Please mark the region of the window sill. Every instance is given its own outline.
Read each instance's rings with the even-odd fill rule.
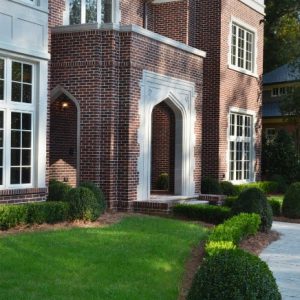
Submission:
[[[240,73],[242,73],[249,76],[253,77],[258,78],[258,74],[256,73],[254,73],[245,69],[240,68],[233,65],[230,65],[229,63],[228,68],[229,69],[236,71]]]

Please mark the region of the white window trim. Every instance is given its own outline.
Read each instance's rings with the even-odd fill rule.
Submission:
[[[32,134],[31,147],[32,151],[31,170],[31,184],[10,185],[10,146],[5,148],[3,157],[4,167],[6,174],[3,178],[4,185],[0,186],[0,190],[15,189],[38,188],[46,188],[46,169],[47,163],[46,156],[47,146],[46,148],[47,122],[47,105],[48,89],[47,85],[48,79],[48,62],[45,60],[34,59],[23,55],[13,55],[5,51],[0,51],[0,57],[6,61],[5,66],[5,79],[6,81],[9,75],[11,64],[7,64],[7,61],[15,61],[33,65],[32,82],[32,103],[16,103],[11,101],[11,90],[9,87],[11,83],[5,84],[4,95],[5,100],[0,102],[0,110],[4,110],[4,124],[5,128],[4,133],[7,145],[10,145],[10,140],[11,126],[9,122],[11,111],[27,113],[32,113]]]
[[[231,181],[234,184],[241,184],[245,183],[254,182],[256,181],[256,169],[255,171],[256,163],[256,153],[255,149],[256,139],[256,133],[257,115],[254,111],[246,109],[234,107],[230,107],[229,110],[227,118],[228,125],[227,128],[227,146],[226,163],[227,167],[226,178],[227,181]],[[251,152],[250,152],[252,164],[250,162],[250,180],[244,180],[234,181],[230,180],[230,115],[231,113],[235,113],[240,114],[251,116],[253,124],[252,125],[252,139]]]
[[[276,137],[277,132],[276,128],[272,127],[273,128],[266,128],[265,131],[265,136],[267,140],[271,140],[274,139],[275,135]],[[269,134],[269,131],[274,131],[274,135]]]
[[[120,0],[112,0],[112,22],[113,24],[117,24],[121,22],[121,21]],[[65,9],[63,19],[64,19],[63,24],[66,25],[70,25],[70,20],[69,16],[70,12],[69,5],[69,0],[65,0]],[[81,0],[81,24],[87,24],[85,21],[86,21],[86,9],[85,11],[86,4],[86,0]],[[102,6],[101,0],[97,0],[97,23],[100,24],[102,23],[101,16],[101,4]],[[76,24],[78,26],[80,24]],[[74,24],[72,24],[72,25],[76,25]]]
[[[230,30],[229,29],[228,46],[228,50],[229,48],[228,55],[228,68],[239,72],[248,75],[258,78],[257,67],[257,56],[258,50],[257,52],[258,36],[257,29],[241,20],[233,16],[231,16],[231,18],[229,26]],[[244,68],[241,68],[232,64],[231,62],[232,48],[232,25],[235,24],[253,33],[254,37],[253,46],[253,71],[250,71]]]

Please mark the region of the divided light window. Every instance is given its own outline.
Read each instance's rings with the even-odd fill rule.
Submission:
[[[253,147],[252,142],[253,122],[253,118],[252,116],[235,113],[230,113],[230,126],[229,149],[229,179],[232,181],[250,181],[252,173],[252,151]]]
[[[0,188],[14,188],[31,187],[33,182],[33,171],[34,167],[33,162],[34,128],[33,124],[35,112],[34,97],[34,65],[25,62],[17,61],[7,58],[0,58]]]
[[[94,23],[112,23],[112,0],[69,0],[69,24],[71,25],[75,24]]]
[[[254,71],[254,44],[255,38],[254,33],[234,23],[232,25],[231,49],[231,65],[249,71],[253,73]]]

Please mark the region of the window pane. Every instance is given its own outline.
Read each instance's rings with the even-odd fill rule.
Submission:
[[[12,131],[11,134],[11,147],[16,148],[20,147],[21,145],[20,136],[21,136],[19,131]]]
[[[69,1],[70,19],[70,24],[80,24],[81,22],[81,0],[71,0]]]
[[[29,150],[23,150],[22,153],[22,165],[25,166],[30,166],[31,164],[31,151]]]
[[[11,165],[14,166],[20,166],[21,162],[21,151],[18,149],[15,149],[11,150]]]
[[[21,100],[21,91],[22,85],[21,83],[17,83],[13,82],[12,85],[12,101],[17,102],[21,102],[22,98]]]
[[[22,78],[21,79],[22,69],[22,64],[17,62],[13,62],[12,65],[12,80],[14,81],[18,81],[20,82]]]
[[[3,185],[3,168],[0,168],[0,185]]]
[[[3,149],[0,149],[0,166],[3,167]]]
[[[12,167],[11,170],[11,184],[20,184],[20,168],[18,168]]]
[[[4,139],[3,135],[4,133],[2,128],[0,131],[0,147],[3,147]]]
[[[22,168],[22,182],[20,183],[25,184],[29,184],[31,181],[31,168]]]
[[[23,82],[28,83],[32,83],[32,67],[31,65],[23,64]]]
[[[25,148],[30,148],[31,146],[31,132],[22,132],[22,147]]]
[[[24,114],[26,113],[22,114],[22,129],[25,130],[31,130],[31,114]]]
[[[102,7],[101,18],[104,23],[111,23],[112,21],[112,0],[102,0]]]
[[[0,111],[0,129],[3,129],[4,123],[4,112],[2,111]]]
[[[19,113],[13,112],[11,115],[11,128],[14,129],[21,129],[21,114]]]
[[[0,59],[0,79],[4,79],[4,68],[5,64],[3,59]]]
[[[0,100],[4,100],[4,80],[1,80],[0,78]]]
[[[97,0],[86,0],[86,23],[96,23],[97,21]]]
[[[30,85],[24,84],[23,87],[23,102],[26,103],[31,103],[32,101],[32,86]]]

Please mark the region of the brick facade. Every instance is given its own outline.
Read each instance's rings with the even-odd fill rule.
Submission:
[[[158,190],[157,182],[160,174],[165,173],[169,174],[169,193],[173,194],[174,190],[174,179],[175,157],[175,117],[174,113],[170,107],[166,103],[162,102],[156,106],[153,110],[152,115],[152,143],[151,147],[152,151],[151,176],[151,190]]]
[[[196,91],[195,106],[195,169],[194,173],[195,193],[201,193],[201,176],[211,176],[222,179],[226,176],[228,169],[227,155],[228,151],[228,140],[227,133],[229,108],[234,107],[250,110],[256,113],[255,135],[256,139],[255,151],[256,157],[255,171],[257,180],[260,175],[261,102],[260,81],[262,72],[263,32],[262,15],[238,0],[183,0],[164,3],[153,3],[141,0],[120,0],[121,18],[121,25],[136,25],[192,47],[206,51],[207,57],[204,59],[195,53],[154,38],[149,34],[132,31],[129,26],[118,29],[106,29],[89,26],[79,26],[72,28],[54,28],[63,25],[64,0],[49,0],[49,23],[50,29],[49,43],[51,58],[49,65],[49,93],[59,86],[77,101],[80,117],[80,167],[76,163],[76,108],[73,102],[64,95],[54,99],[51,108],[49,98],[49,131],[48,135],[49,169],[49,178],[68,180],[73,186],[82,181],[93,181],[102,188],[112,209],[137,209],[138,205],[132,203],[137,199],[137,188],[139,183],[138,162],[140,147],[138,141],[138,131],[140,124],[139,104],[142,94],[140,83],[145,70],[194,83]],[[251,76],[233,70],[228,67],[230,21],[232,16],[237,18],[255,28],[257,35],[256,59],[258,76]],[[168,119],[168,126],[163,126],[166,135],[172,131],[172,114],[164,104],[160,104],[161,112],[166,113],[164,121],[154,123],[153,132],[156,125],[164,123]],[[69,102],[68,116],[60,109],[61,99]],[[167,166],[172,177],[174,154],[171,150]],[[154,179],[161,170],[155,167],[164,163],[160,162],[152,166],[154,173],[152,182],[154,186]],[[45,199],[46,191],[42,191],[39,201]],[[60,139],[66,140],[62,147],[58,147]],[[13,201],[18,201],[22,193],[16,192],[17,196]],[[26,191],[34,198],[35,192]],[[171,132],[169,142],[173,143]],[[12,199],[10,194],[6,199]]]

